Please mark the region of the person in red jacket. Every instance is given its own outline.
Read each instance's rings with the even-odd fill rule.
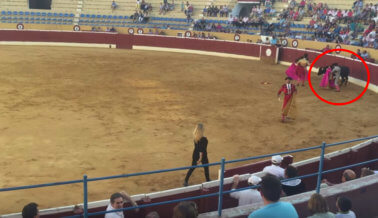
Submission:
[[[292,78],[290,77],[286,77],[285,79],[286,83],[282,85],[277,95],[280,102],[280,95],[282,91],[284,94],[284,99],[282,109],[282,120],[280,120],[284,123],[287,118],[289,112],[292,106],[294,96],[297,92],[296,88],[294,84],[291,84]]]

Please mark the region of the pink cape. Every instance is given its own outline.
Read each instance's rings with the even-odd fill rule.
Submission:
[[[329,74],[331,70],[329,69],[331,68],[327,68],[327,69],[322,78],[320,85],[320,87],[327,88],[329,84]]]
[[[297,80],[299,79],[296,73],[296,69],[297,65],[296,67],[295,63],[291,63],[293,64],[286,70],[286,74],[287,76],[292,78],[293,80]]]

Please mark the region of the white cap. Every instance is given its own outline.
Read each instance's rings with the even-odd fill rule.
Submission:
[[[278,164],[280,164],[281,163],[283,159],[281,155],[274,155],[276,156],[272,156],[272,162]]]
[[[259,184],[262,180],[260,177],[253,175],[252,174],[248,180],[248,183],[250,183],[254,185],[255,185]]]

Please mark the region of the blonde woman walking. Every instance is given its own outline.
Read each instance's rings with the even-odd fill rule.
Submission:
[[[192,166],[196,166],[196,165],[201,163],[203,164],[207,164],[209,163],[207,155],[207,149],[208,141],[206,137],[204,135],[204,127],[202,123],[200,123],[196,125],[196,126],[193,133],[194,139],[194,149],[192,157]],[[188,187],[188,182],[191,175],[195,169],[196,168],[190,168],[188,171],[183,185]],[[206,180],[206,181],[210,181],[209,172],[209,167],[205,165],[204,169]]]

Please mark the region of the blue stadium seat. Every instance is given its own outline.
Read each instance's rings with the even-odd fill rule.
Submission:
[[[52,13],[48,13],[47,16],[50,17],[54,15]]]
[[[47,13],[46,12],[42,12],[41,15],[42,16],[47,16]]]
[[[93,19],[97,18],[96,17],[95,13],[94,15],[93,13],[90,17]]]
[[[58,17],[58,13],[53,13],[54,18],[55,17]]]
[[[107,18],[108,19],[112,19],[112,15],[108,15]]]
[[[23,14],[25,14],[25,16],[29,16],[30,14],[31,13],[27,11]]]
[[[101,15],[97,15],[96,17],[97,19],[101,19],[103,17]]]
[[[72,12],[70,15],[69,13],[69,17],[73,18],[75,16]]]
[[[13,11],[12,15],[13,14],[14,15],[18,15],[18,12],[17,11]]]
[[[2,11],[1,14],[2,15],[6,15],[6,11]]]
[[[12,15],[12,12],[11,11],[7,11],[7,15]]]
[[[40,12],[36,12],[35,16],[36,15],[37,16],[41,16],[41,13]]]
[[[83,18],[85,17],[85,14],[81,14],[80,17]]]
[[[63,17],[64,16],[63,13],[59,13],[59,15],[58,13],[59,17]]]
[[[64,17],[69,17],[69,15],[70,14],[66,13],[65,12]]]
[[[90,18],[90,14],[86,14],[85,16],[86,18]]]
[[[118,16],[118,19],[123,19],[123,16]]]
[[[18,13],[21,17],[22,15],[23,17],[24,13],[23,11],[19,11]]]
[[[118,19],[118,16],[115,15],[111,18],[114,19]]]
[[[102,15],[102,18],[105,19],[107,18],[107,15]]]

